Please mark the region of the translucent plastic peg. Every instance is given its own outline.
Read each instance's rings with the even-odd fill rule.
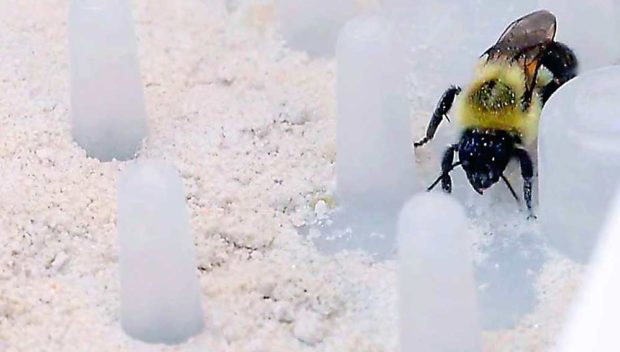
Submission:
[[[121,321],[124,331],[129,335],[144,342],[173,344],[183,342],[203,329],[203,318],[193,241],[189,226],[189,219],[182,182],[177,172],[172,166],[160,161],[139,161],[128,166],[119,178],[118,187],[118,231],[121,290]]]
[[[88,155],[102,161],[130,159],[134,156],[148,132],[143,92],[136,52],[136,43],[130,11],[126,0],[72,0],[69,19],[70,64],[71,78],[71,121],[73,137],[78,144],[85,149]]]
[[[611,352],[620,350],[617,328],[620,323],[620,275],[620,216],[620,197],[616,197],[612,210],[607,217],[606,224],[601,234],[599,243],[592,259],[592,263],[585,277],[585,283],[579,294],[569,315],[569,319],[559,343],[559,352],[573,352],[590,351]]]
[[[481,351],[481,333],[478,316],[473,268],[469,243],[466,234],[466,220],[464,210],[458,203],[447,195],[427,193],[413,197],[403,208],[398,223],[398,238],[400,313],[400,343],[402,352],[450,352],[454,351],[465,352]]]
[[[398,55],[393,26],[383,18],[376,16],[366,16],[353,19],[347,23],[340,34],[337,47],[337,92],[338,114],[337,137],[337,184],[339,201],[345,206],[367,206],[380,207],[384,205],[401,205],[412,193],[417,186],[410,128],[409,107],[406,95],[406,71],[402,57]]]
[[[333,55],[338,34],[345,22],[356,15],[360,11],[358,2],[354,0],[276,0],[276,11],[280,29],[284,38],[292,49],[305,51],[311,55],[318,56]]]
[[[570,81],[553,95],[543,110],[540,125],[539,148],[539,166],[540,218],[543,232],[553,246],[573,259],[583,262],[587,260],[596,242],[604,219],[609,209],[611,199],[617,187],[620,176],[620,101],[620,67],[614,66],[585,73]]]

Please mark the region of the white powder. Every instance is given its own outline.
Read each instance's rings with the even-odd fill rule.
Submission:
[[[125,167],[121,162],[102,163],[88,158],[71,140],[68,115],[67,1],[53,0],[42,2],[0,2],[2,61],[0,68],[0,286],[0,351],[121,351],[138,350],[245,351],[397,351],[395,262],[374,263],[360,253],[327,257],[320,254],[296,232],[294,225],[302,225],[324,211],[321,197],[330,194],[334,175],[335,135],[334,62],[329,60],[312,60],[300,53],[288,51],[273,37],[269,8],[245,6],[230,15],[223,0],[134,2],[134,13],[151,133],[141,155],[163,158],[177,165],[184,180],[196,244],[207,332],[185,345],[173,347],[147,346],[130,340],[120,329],[115,225],[117,173]],[[540,352],[552,342],[576,280],[570,263],[550,263],[539,280],[543,299],[535,312],[514,330],[484,335],[490,351],[517,349]],[[415,135],[421,135],[428,111],[416,114]],[[420,160],[431,176],[438,164],[433,160]],[[471,231],[482,240],[483,230],[473,225]]]

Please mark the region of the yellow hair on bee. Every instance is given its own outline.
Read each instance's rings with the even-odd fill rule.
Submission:
[[[538,72],[537,79],[537,88],[541,88],[545,86],[550,83],[553,79],[554,78],[552,72],[544,66],[541,65]]]
[[[456,121],[464,128],[492,129],[513,132],[520,136],[523,144],[530,144],[536,139],[539,119],[542,108],[542,103],[538,89],[534,89],[531,103],[527,111],[521,111],[521,100],[525,90],[525,75],[521,66],[502,62],[490,62],[482,61],[476,68],[474,79],[468,87],[457,98],[455,109]],[[537,82],[537,86],[543,85],[551,78],[544,72]],[[492,80],[496,84],[489,88],[489,84]]]

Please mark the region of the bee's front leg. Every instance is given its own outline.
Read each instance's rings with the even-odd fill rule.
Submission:
[[[435,133],[441,122],[444,118],[448,119],[447,114],[451,108],[456,97],[461,91],[461,88],[457,86],[452,86],[444,92],[437,105],[434,111],[428,126],[425,137],[418,141],[414,143],[414,147],[418,147],[423,145],[428,142],[434,137]]]
[[[536,218],[533,212],[532,207],[532,190],[533,168],[533,164],[531,159],[527,151],[523,149],[517,148],[515,151],[515,156],[519,159],[521,171],[521,174],[524,180],[523,190],[524,194],[524,199],[527,207],[528,213],[528,219]]]

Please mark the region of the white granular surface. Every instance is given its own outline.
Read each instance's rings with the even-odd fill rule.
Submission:
[[[334,61],[329,59],[311,59],[301,53],[288,51],[273,36],[269,6],[232,7],[220,0],[154,1],[133,4],[151,134],[139,156],[163,158],[175,164],[183,174],[195,238],[207,331],[187,344],[173,347],[143,345],[125,336],[119,327],[118,263],[115,234],[115,182],[124,162],[101,163],[88,157],[72,141],[69,128],[67,27],[68,1],[0,0],[0,351],[118,351],[141,350],[244,351],[397,351],[395,262],[374,262],[361,254],[321,255],[294,228],[314,219],[317,199],[329,195],[334,176],[335,142]],[[560,257],[547,263],[538,279],[541,302],[514,330],[484,333],[486,351],[543,351],[552,345],[582,269]],[[420,133],[425,121],[419,120],[414,127]],[[483,232],[474,224],[470,230],[476,234]]]

